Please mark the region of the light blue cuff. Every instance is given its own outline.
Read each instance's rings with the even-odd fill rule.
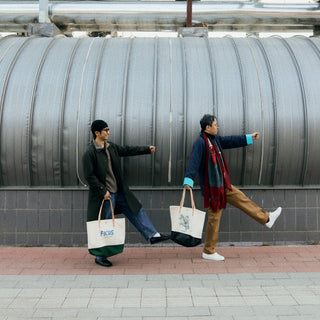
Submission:
[[[253,144],[253,142],[252,135],[250,134],[248,134],[246,135],[247,145],[249,145]]]
[[[187,185],[191,187],[192,188],[193,188],[194,182],[191,178],[185,177],[184,180],[183,185]]]

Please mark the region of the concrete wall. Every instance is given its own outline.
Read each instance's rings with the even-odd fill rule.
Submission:
[[[85,224],[86,220],[87,190],[74,188],[66,189],[58,189],[40,188],[36,189],[2,188],[0,192],[0,245],[19,246],[86,246],[86,231]],[[259,205],[268,210],[281,206],[285,209],[272,230],[261,226],[234,207],[228,206],[222,217],[220,231],[220,244],[231,244],[244,245],[248,243],[279,244],[318,243],[320,239],[319,224],[320,188],[272,188],[256,189],[251,187],[241,189]],[[159,232],[170,232],[169,205],[178,204],[181,196],[181,189],[175,188],[170,189],[166,188],[152,189],[132,188],[142,203]],[[126,244],[143,245],[148,244],[143,238],[128,222]],[[195,190],[195,201],[198,208],[203,209],[203,200],[199,190]],[[190,198],[186,198],[187,206]],[[173,245],[169,241],[167,245]]]

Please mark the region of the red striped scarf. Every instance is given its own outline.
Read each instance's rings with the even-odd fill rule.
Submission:
[[[214,212],[218,211],[220,209],[226,209],[226,198],[225,189],[232,190],[227,164],[225,160],[224,156],[215,140],[212,143],[203,131],[202,135],[206,143],[206,160],[205,164],[204,185],[204,207],[207,208],[211,207]]]

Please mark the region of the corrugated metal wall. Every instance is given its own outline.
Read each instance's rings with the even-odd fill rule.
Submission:
[[[319,111],[320,38],[223,39],[187,38],[155,39],[45,38],[27,38],[8,37],[0,39],[0,245],[54,245],[81,246],[86,244],[86,226],[87,188],[82,188],[77,176],[77,166],[82,179],[81,157],[90,139],[90,124],[94,118],[104,118],[112,129],[110,139],[119,144],[156,144],[156,155],[125,159],[124,163],[129,182],[159,232],[167,233],[170,229],[169,206],[179,202],[182,189],[181,185],[193,142],[199,132],[199,120],[204,113],[215,113],[218,117],[222,134],[234,134],[261,131],[261,139],[245,149],[225,151],[231,172],[232,184],[243,186],[247,195],[267,211],[282,205],[284,211],[273,229],[264,228],[235,208],[229,207],[225,210],[221,222],[219,241],[227,243],[259,243],[272,244],[295,243],[318,243],[320,239],[320,197],[318,157],[319,153]],[[138,232],[127,222],[127,243],[146,243]],[[195,200],[198,208],[203,208],[201,192],[196,187]]]
[[[233,184],[238,185],[318,185],[320,169],[318,165],[319,147],[318,139],[320,131],[318,105],[320,94],[318,78],[320,73],[320,39],[297,37],[286,39],[276,37],[264,39],[248,38],[239,39],[227,38],[138,38],[134,39],[116,38],[107,39],[93,38],[76,39],[60,37],[54,38],[28,38],[7,37],[0,39],[0,158],[0,186],[76,186],[80,184],[77,175],[77,167],[82,178],[81,157],[90,139],[90,124],[93,119],[101,118],[107,121],[111,129],[110,140],[120,144],[137,145],[157,145],[156,155],[128,159],[124,162],[129,184],[139,186],[154,186],[181,185],[193,142],[199,132],[199,120],[204,113],[217,114],[221,133],[225,135],[260,131],[262,138],[251,147],[226,152]]]

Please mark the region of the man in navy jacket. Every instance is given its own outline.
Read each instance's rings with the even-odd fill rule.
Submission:
[[[217,261],[223,261],[224,257],[218,254],[215,249],[218,241],[218,234],[222,210],[226,208],[226,202],[241,210],[261,224],[271,228],[278,217],[281,213],[281,207],[270,213],[265,211],[254,203],[239,190],[230,183],[230,179],[227,164],[223,154],[223,149],[242,147],[252,144],[254,140],[259,139],[259,133],[257,132],[248,135],[218,136],[218,124],[215,116],[206,114],[200,119],[201,130],[201,134],[194,143],[184,180],[184,188],[188,189],[192,189],[194,184],[194,179],[197,173],[199,174],[199,180],[202,193],[204,197],[204,205],[208,210],[208,218],[206,230],[205,244],[202,256],[205,259]]]

